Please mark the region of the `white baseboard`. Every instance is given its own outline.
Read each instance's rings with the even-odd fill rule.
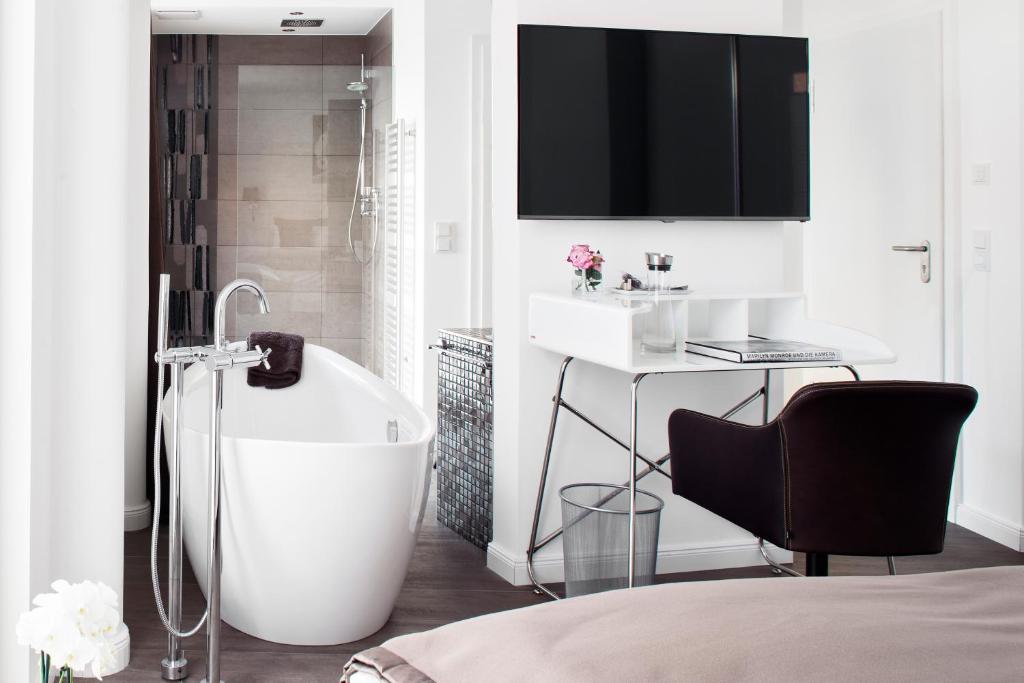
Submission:
[[[957,506],[956,524],[1019,552],[1024,552],[1024,528],[1018,525],[968,505],[962,503]]]
[[[149,527],[152,521],[152,508],[151,503],[147,500],[144,504],[133,506],[126,506],[124,509],[124,531],[138,531]]]
[[[749,542],[702,545],[663,545],[659,547],[657,568],[658,574],[700,571],[752,566],[766,566],[757,547],[757,541],[752,538]],[[526,563],[525,552],[513,553],[493,542],[487,548],[487,567],[511,584],[519,586],[530,584]],[[564,580],[562,554],[544,552],[533,564],[539,581],[546,583],[560,582]],[[792,563],[792,553],[768,544],[767,548],[772,558],[779,563]]]

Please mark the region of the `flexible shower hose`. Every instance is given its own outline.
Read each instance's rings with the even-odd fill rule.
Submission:
[[[158,362],[157,385],[153,455],[154,498],[150,553],[152,588],[160,620],[167,631],[178,638],[187,638],[196,634],[203,626],[209,615],[209,601],[202,617],[195,627],[187,631],[178,631],[171,625],[163,603],[158,566],[158,547],[161,506],[161,480],[160,453],[164,375],[164,362]]]
[[[352,236],[352,229],[356,205],[359,200],[360,190],[365,180],[365,173],[364,166],[365,158],[366,104],[364,98],[361,108],[361,134],[360,149],[356,180],[348,224],[348,244],[353,255],[354,260],[361,265],[364,265],[372,260],[374,256],[378,237],[378,219],[376,209],[372,215],[372,239],[369,252],[364,260],[360,258],[355,249]]]

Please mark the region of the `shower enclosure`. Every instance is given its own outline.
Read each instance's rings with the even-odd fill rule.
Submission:
[[[391,18],[389,13],[365,36],[291,35],[270,36],[154,35],[153,168],[155,201],[151,229],[154,268],[172,275],[170,342],[172,346],[210,344],[215,292],[234,278],[250,278],[266,289],[272,314],[261,316],[252,301],[242,298],[226,314],[227,337],[242,338],[258,327],[294,332],[378,371],[386,364],[374,358],[375,334],[383,334],[375,308],[383,270],[385,169],[383,161],[387,129],[391,121]]]

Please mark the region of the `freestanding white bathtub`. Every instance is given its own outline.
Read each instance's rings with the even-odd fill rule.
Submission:
[[[420,409],[363,367],[322,347],[306,344],[301,381],[293,387],[276,390],[248,387],[244,368],[225,371],[222,422],[222,616],[233,628],[272,642],[305,645],[326,645],[355,641],[376,632],[387,622],[404,579],[423,516],[430,479],[434,425]],[[182,453],[182,510],[186,551],[204,595],[207,582],[207,522],[209,379],[201,364],[185,372]],[[388,421],[398,423],[398,441],[390,444]]]

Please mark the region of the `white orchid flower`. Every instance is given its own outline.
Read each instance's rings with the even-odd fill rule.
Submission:
[[[114,637],[120,622],[116,593],[106,585],[89,581],[72,584],[63,580],[57,580],[51,586],[55,592],[40,594],[33,601],[35,608],[21,615],[16,628],[19,644],[28,646],[40,653],[45,653],[51,657],[51,666],[59,669],[66,666],[74,670],[83,671],[88,667],[96,678],[109,671],[114,663]]]

